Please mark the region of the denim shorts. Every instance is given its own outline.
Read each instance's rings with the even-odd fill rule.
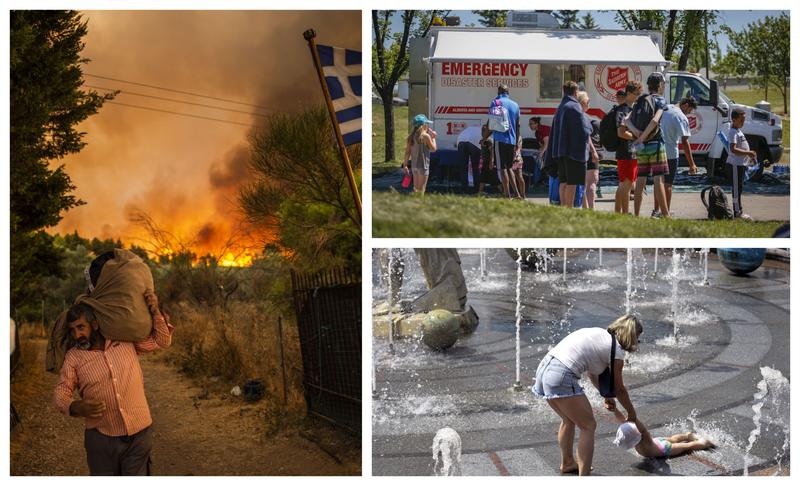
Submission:
[[[583,395],[584,391],[579,382],[580,377],[571,370],[556,358],[548,354],[542,360],[537,368],[535,380],[532,390],[534,394],[542,398],[547,399],[562,398],[574,396]]]

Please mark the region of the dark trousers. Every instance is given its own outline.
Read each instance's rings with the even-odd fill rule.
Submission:
[[[151,476],[151,428],[147,427],[134,435],[117,437],[107,436],[94,429],[85,429],[85,447],[91,476]]]
[[[741,199],[742,195],[746,168],[745,166],[732,166],[732,194],[734,214],[736,216],[740,216],[743,212]]]
[[[468,188],[468,173],[470,160],[472,163],[473,183],[476,191],[480,178],[479,164],[482,150],[471,143],[467,142],[460,142],[457,147],[460,157],[460,159],[463,165],[461,171],[461,182],[462,188]]]

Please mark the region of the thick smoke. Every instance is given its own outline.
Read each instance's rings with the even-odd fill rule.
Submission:
[[[141,224],[132,221],[132,215],[146,214],[154,224],[199,253],[219,253],[233,238],[239,247],[258,246],[259,238],[239,235],[242,218],[235,203],[239,187],[248,180],[249,147],[246,138],[253,126],[263,124],[264,116],[220,111],[126,94],[125,91],[188,101],[255,113],[294,112],[323,101],[319,85],[302,32],[310,27],[317,31],[317,42],[361,50],[361,12],[355,12],[140,11],[85,12],[89,29],[83,55],[91,60],[83,72],[240,101],[262,107],[231,104],[86,76],[86,85],[123,89],[116,102],[227,120],[244,125],[222,123],[109,104],[79,127],[88,143],[84,150],[61,161],[77,187],[75,193],[88,204],[69,211],[54,231],[64,233],[76,230],[86,237],[121,238],[127,243],[146,244],[151,238]]]

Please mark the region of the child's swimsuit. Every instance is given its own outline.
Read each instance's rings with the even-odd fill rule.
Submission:
[[[663,457],[669,457],[671,452],[672,447],[672,443],[665,439],[660,437],[656,437],[653,439],[656,446],[657,446]]]

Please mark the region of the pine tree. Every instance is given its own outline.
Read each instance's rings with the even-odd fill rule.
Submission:
[[[584,16],[581,17],[578,26],[578,28],[586,30],[591,30],[598,29],[599,27],[591,13],[587,12]]]
[[[485,27],[505,27],[509,10],[473,10],[472,13],[479,16],[478,22]]]
[[[578,10],[556,10],[551,13],[558,22],[559,22],[560,28],[567,29],[571,29],[578,28],[579,24],[578,17]]]

